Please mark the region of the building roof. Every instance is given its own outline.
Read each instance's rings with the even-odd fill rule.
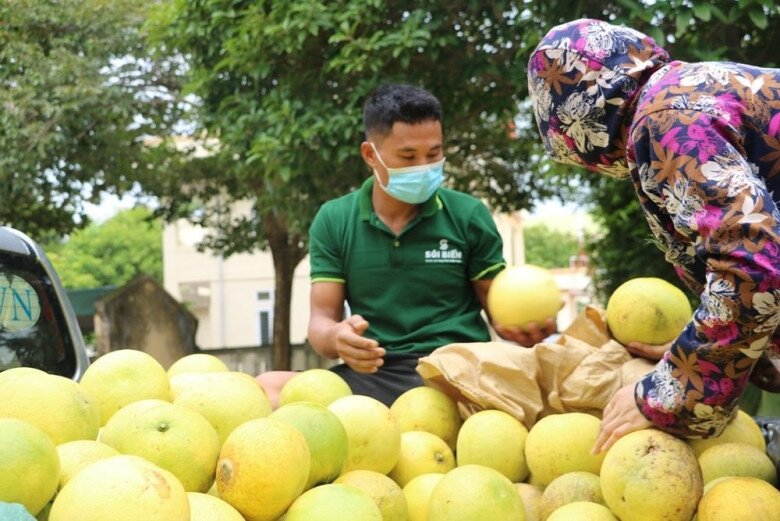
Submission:
[[[66,292],[72,307],[77,317],[87,316],[90,317],[96,313],[95,302],[107,294],[117,289],[118,286],[110,285],[91,288],[69,289]]]

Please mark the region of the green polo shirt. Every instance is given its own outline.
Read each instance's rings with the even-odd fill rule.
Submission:
[[[370,323],[366,336],[376,340],[389,354],[412,353],[426,354],[441,346],[456,342],[479,342],[489,340],[489,332],[481,314],[481,305],[473,289],[472,280],[493,278],[505,265],[502,253],[502,241],[491,215],[483,203],[470,195],[443,188],[421,206],[418,214],[398,236],[387,227],[374,212],[371,199],[374,178],[369,178],[359,190],[323,204],[311,225],[309,247],[312,283],[326,281],[346,283],[346,298],[352,313],[361,315]]]

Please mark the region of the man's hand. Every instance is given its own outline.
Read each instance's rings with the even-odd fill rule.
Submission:
[[[493,326],[497,334],[502,338],[516,343],[525,347],[531,347],[542,341],[549,336],[557,332],[557,325],[554,318],[548,318],[545,322],[540,324],[535,322],[529,323],[522,327],[518,326],[502,326],[495,324]]]
[[[353,315],[343,321],[338,323],[334,327],[333,337],[336,351],[339,357],[350,367],[357,372],[366,373],[375,373],[383,363],[383,357],[386,350],[379,346],[377,341],[366,338],[362,335],[368,328],[368,322],[359,315]]]
[[[657,361],[661,359],[666,351],[670,349],[672,342],[669,342],[665,344],[657,345],[646,344],[639,342],[631,342],[625,346],[628,351],[634,355],[640,357],[650,360]]]
[[[605,408],[598,435],[591,453],[596,454],[607,450],[621,437],[631,432],[651,427],[652,423],[643,416],[635,404],[634,391],[635,384],[630,384],[619,389]]]

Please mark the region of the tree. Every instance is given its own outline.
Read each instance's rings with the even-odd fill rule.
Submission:
[[[572,198],[576,189],[598,182],[582,172],[579,184],[569,169],[545,163],[528,107],[525,68],[531,50],[551,26],[583,15],[623,22],[660,37],[680,59],[724,56],[749,57],[757,50],[769,61],[779,33],[760,30],[777,23],[778,13],[771,0],[710,1],[672,0],[665,2],[618,0],[611,2],[551,0],[547,2],[428,0],[413,3],[389,0],[209,0],[184,0],[162,4],[149,23],[153,43],[165,53],[186,57],[188,91],[198,98],[198,128],[219,141],[212,157],[202,161],[170,164],[169,176],[150,179],[147,189],[166,197],[159,213],[169,218],[184,216],[197,223],[218,229],[203,245],[226,254],[257,249],[271,249],[277,279],[274,332],[274,368],[289,366],[289,310],[292,273],[306,252],[307,228],[321,203],[357,187],[367,173],[358,156],[361,102],[383,80],[423,84],[444,102],[448,184],[485,199],[497,211],[529,208],[537,198],[553,195]],[[251,213],[229,219],[225,211],[231,201],[252,200]],[[651,258],[646,247],[624,252],[628,257],[661,264],[661,255]],[[631,236],[648,234],[639,215],[632,215]],[[602,255],[603,261],[612,262],[616,257]],[[175,200],[183,186],[186,196]]]
[[[581,245],[577,235],[571,231],[555,229],[545,224],[539,223],[523,226],[523,240],[525,247],[525,259],[527,263],[549,268],[569,267],[571,257],[579,254]]]
[[[154,218],[151,210],[139,207],[121,212],[112,218],[101,224],[94,223],[74,232],[66,242],[47,246],[48,255],[60,277],[64,286],[69,289],[88,288],[110,285],[121,286],[141,274],[151,275],[161,281],[163,272],[162,253],[162,223]]]
[[[140,26],[145,18],[149,2],[133,0],[64,0],[53,2],[34,0],[6,0],[0,4],[0,172],[0,224],[15,226],[36,238],[65,234],[87,222],[82,202],[97,201],[104,191],[123,192],[131,188],[139,175],[156,169],[144,144],[144,136],[159,134],[181,117],[168,88],[175,72],[168,63],[144,59]]]
[[[185,204],[166,196],[161,212],[169,218],[183,215],[218,230],[204,245],[227,253],[269,248],[276,272],[274,323],[274,368],[289,368],[289,317],[292,273],[307,251],[307,230],[321,203],[356,188],[369,174],[357,152],[362,139],[361,106],[368,93],[382,82],[400,81],[424,85],[443,100],[449,184],[484,198],[496,209],[513,210],[530,206],[533,199],[553,194],[553,186],[541,183],[528,165],[536,163],[531,125],[514,124],[524,92],[522,74],[506,74],[516,68],[517,54],[527,52],[538,31],[519,27],[520,16],[511,2],[434,1],[420,2],[278,0],[250,2],[188,0],[163,5],[150,24],[155,44],[188,57],[188,91],[198,96],[201,128],[220,141],[210,168],[192,169],[179,182],[151,188],[164,196],[167,189],[186,186]],[[251,214],[227,219],[223,205],[213,202],[218,195],[228,202],[247,198],[254,203]],[[194,215],[192,201],[203,202]]]

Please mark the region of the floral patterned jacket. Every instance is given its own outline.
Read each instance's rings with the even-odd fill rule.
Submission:
[[[780,356],[780,129],[780,70],[726,62],[688,63],[670,60],[667,52],[642,33],[600,21],[582,19],[553,28],[532,54],[527,71],[534,111],[546,149],[554,159],[613,176],[631,178],[654,236],[683,280],[702,298],[691,320],[656,367],[634,388],[638,407],[651,422],[667,432],[688,437],[706,437],[719,434],[735,410],[756,360],[766,349],[774,356]]]

